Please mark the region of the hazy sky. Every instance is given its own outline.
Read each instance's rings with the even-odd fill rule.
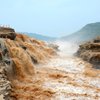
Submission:
[[[100,22],[100,0],[0,0],[0,24],[5,24],[10,25],[14,28],[19,32],[30,32],[42,34],[50,36],[58,36],[58,37],[62,36],[67,35],[74,32],[78,30],[86,24],[88,23],[99,22]]]

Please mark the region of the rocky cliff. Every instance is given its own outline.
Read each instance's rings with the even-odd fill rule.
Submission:
[[[46,62],[46,60],[50,58],[56,54],[54,49],[49,47],[47,44],[41,41],[37,40],[33,38],[29,38],[28,36],[16,33],[14,29],[10,28],[5,28],[1,27],[0,30],[0,98],[4,99],[11,100],[34,100],[32,99],[39,97],[37,98],[46,97],[52,95],[52,92],[42,89],[42,88],[39,84],[35,84],[40,82],[36,82],[37,79],[34,79],[35,74],[36,76],[36,71],[35,69],[37,64],[40,64]],[[34,92],[35,91],[37,92]],[[38,94],[35,94],[36,93]]]
[[[92,64],[94,64],[92,65],[96,68],[99,68],[100,70],[100,37],[99,37],[95,39],[94,40],[81,45],[80,46],[80,47],[77,53],[79,57],[80,57],[89,62]]]

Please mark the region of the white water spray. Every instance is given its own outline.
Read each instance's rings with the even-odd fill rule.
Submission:
[[[59,55],[64,57],[65,56],[73,56],[73,53],[74,55],[77,51],[79,46],[77,44],[69,42],[63,41],[56,41],[55,44],[59,46],[59,52],[58,53]]]

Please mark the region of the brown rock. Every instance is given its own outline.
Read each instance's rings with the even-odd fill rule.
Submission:
[[[14,29],[10,28],[0,27],[0,38],[8,38],[12,40],[14,40],[16,37],[16,33],[15,33]]]
[[[77,55],[87,61],[94,65],[94,67],[99,68],[100,68],[100,38],[99,37],[95,39],[94,40],[81,45],[80,46],[79,50],[77,51]]]
[[[14,32],[16,31],[12,28],[4,27],[0,27],[0,32],[6,33],[9,32]]]
[[[12,40],[14,40],[16,37],[16,33],[12,32],[14,33],[0,33],[0,38],[8,38]]]

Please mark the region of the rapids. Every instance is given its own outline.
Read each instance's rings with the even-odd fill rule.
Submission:
[[[0,39],[1,47],[1,60],[4,64],[7,69],[7,76],[9,80],[11,83],[11,89],[10,94],[11,100],[76,100],[100,100],[100,70],[94,69],[93,70],[92,65],[86,62],[81,59],[74,56],[74,52],[75,53],[79,47],[75,44],[64,42],[56,41],[55,44],[59,45],[59,50],[57,51],[50,47],[44,42],[31,38],[25,35],[20,34],[16,34],[16,38],[17,39],[13,40],[6,38]]]
[[[100,100],[100,70],[93,69],[92,67],[93,66],[79,58],[73,56],[73,54],[77,51],[78,47],[77,45],[69,43],[61,42],[60,41],[55,43],[58,45],[59,45],[59,49],[58,54],[60,56],[52,58],[49,62],[43,65],[40,65],[39,64],[38,69],[40,68],[42,72],[42,75],[44,75],[44,79],[43,86],[45,88],[47,88],[53,91],[54,91],[55,94],[53,96],[51,100]]]

